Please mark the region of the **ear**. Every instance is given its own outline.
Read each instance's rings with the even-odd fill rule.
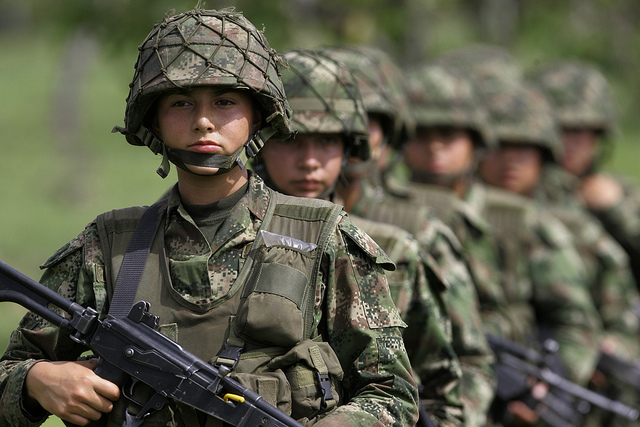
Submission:
[[[263,124],[263,111],[261,107],[260,109],[255,100],[252,111],[253,109],[253,115],[252,113],[253,119],[251,125],[252,130],[252,134],[256,132],[262,128]]]

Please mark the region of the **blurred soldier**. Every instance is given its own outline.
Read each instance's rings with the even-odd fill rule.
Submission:
[[[561,296],[571,294],[577,301],[587,287],[598,311],[604,330],[600,351],[628,360],[634,360],[640,355],[638,341],[640,323],[632,309],[638,298],[626,257],[621,248],[593,222],[581,221],[579,227],[595,233],[589,242],[574,233],[575,227],[569,230],[555,215],[556,211],[545,204],[539,207],[531,203],[542,178],[544,169],[558,161],[562,153],[560,138],[547,101],[541,92],[523,85],[494,95],[487,100],[492,123],[500,147],[483,160],[479,172],[487,183],[524,197],[508,204],[502,199],[495,198],[488,206],[488,216],[505,240],[522,234],[521,229],[527,228],[533,232],[527,244],[529,251],[520,260],[528,260],[528,278],[534,301],[539,294],[546,294],[545,305],[540,305],[538,310],[549,310],[550,304],[561,304]],[[580,368],[582,381],[590,375],[589,366],[596,360],[593,353],[574,345],[574,352],[563,357],[564,365],[572,367],[570,371]],[[583,345],[591,343],[591,348],[598,348],[594,335],[589,325],[595,326],[596,322],[585,306],[584,311],[564,316],[575,319],[574,327],[583,329],[583,335],[574,334],[574,339],[584,340]],[[527,289],[527,280],[518,280],[517,285],[520,290]]]
[[[358,182],[367,180],[366,176],[355,174],[362,162],[352,156],[347,165],[344,178],[338,185],[338,194],[349,197],[358,192],[357,201],[352,204],[352,212],[367,218],[394,224],[402,227],[417,237],[425,253],[436,256],[451,289],[445,296],[452,318],[458,320],[454,326],[454,348],[461,360],[463,372],[462,397],[465,407],[466,426],[484,425],[487,407],[493,395],[491,389],[494,381],[490,365],[492,358],[483,337],[471,338],[476,330],[478,336],[482,330],[480,317],[466,308],[477,303],[477,296],[462,255],[459,243],[451,231],[436,217],[428,206],[415,204],[407,198],[404,189],[384,187],[385,192],[377,192],[359,190]],[[324,51],[346,63],[357,79],[359,88],[363,91],[364,102],[369,118],[383,124],[381,138],[385,141],[394,141],[394,146],[411,134],[413,119],[408,116],[408,102],[401,80],[401,73],[389,57],[371,48],[356,48],[334,47]]]
[[[440,212],[451,217],[449,221],[479,273],[476,277],[487,277],[489,280],[476,280],[485,326],[488,331],[529,345],[547,338],[553,338],[560,343],[559,356],[564,363],[569,377],[585,384],[595,363],[599,327],[597,314],[579,274],[568,274],[565,278],[563,269],[522,268],[518,263],[535,253],[526,253],[527,248],[521,241],[506,247],[499,233],[503,228],[487,222],[489,218],[487,211],[493,208],[494,193],[473,178],[477,163],[492,146],[494,135],[487,117],[471,79],[463,76],[444,65],[431,63],[414,70],[409,76],[409,96],[416,123],[416,140],[407,142],[404,152],[405,161],[411,172],[414,192],[421,191],[427,204],[430,187],[437,186],[442,194],[449,194],[449,212],[443,211],[445,204],[440,200]],[[455,217],[450,214],[456,209],[462,213],[463,221],[451,222]],[[537,266],[550,261],[544,254],[535,254],[539,258]],[[522,222],[520,232],[530,234]],[[515,257],[518,252],[523,258]]]
[[[571,176],[562,182],[548,181],[544,189],[548,198],[562,198],[561,203],[566,204],[576,203],[576,196],[601,221],[607,231],[616,239],[629,255],[637,284],[640,288],[640,217],[640,188],[628,178],[614,176],[601,171],[603,165],[613,150],[616,129],[614,103],[609,85],[603,74],[594,65],[576,61],[559,61],[542,67],[533,73],[532,78],[543,90],[552,104],[555,117],[561,129],[564,150],[561,165]]]
[[[255,168],[270,185],[286,194],[304,197],[336,200],[335,187],[350,155],[366,162],[371,154],[367,137],[367,117],[353,76],[344,65],[317,51],[307,50],[291,50],[282,54],[290,65],[281,75],[293,111],[292,124],[297,133],[294,138],[273,141],[262,150]],[[396,270],[387,273],[391,295],[408,326],[405,335],[405,340],[415,374],[421,386],[424,408],[439,425],[462,425],[462,412],[455,387],[460,375],[459,363],[451,346],[451,324],[442,300],[445,286],[438,267],[428,254],[421,254],[417,243],[403,230],[387,224],[375,222],[352,216],[352,220],[379,244],[396,264]]]
[[[145,146],[164,157],[159,173],[166,177],[170,162],[177,166],[178,181],[167,198],[147,209],[136,207],[105,212],[44,264],[43,283],[79,304],[96,308],[102,318],[115,309],[128,311],[132,303],[118,296],[133,290],[136,300],[149,301],[163,332],[195,355],[220,367],[275,406],[305,424],[343,426],[379,425],[404,427],[413,424],[418,417],[417,392],[400,330],[404,324],[391,300],[384,269],[394,267],[382,250],[347,217],[342,208],[329,202],[285,196],[274,191],[244,165],[272,135],[285,140],[291,133],[289,108],[277,66],[281,60],[260,32],[238,12],[197,9],[167,18],[153,29],[141,46],[125,114],[125,128],[117,127],[132,145]],[[95,361],[76,361],[85,348],[33,313],[28,313],[14,332],[0,365],[0,426],[27,426],[43,422],[49,412],[81,426],[103,418],[97,424],[115,426],[142,414],[145,426],[222,426],[222,422],[171,400],[156,412],[142,413],[140,404],[153,394],[142,384],[126,388],[126,393],[94,373]],[[143,265],[140,284],[116,280],[130,264],[123,262],[130,240],[137,238],[136,224],[150,219],[143,212],[159,223]]]

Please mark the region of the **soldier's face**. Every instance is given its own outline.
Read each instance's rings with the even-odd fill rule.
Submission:
[[[250,95],[242,91],[210,86],[212,87],[198,87],[163,95],[158,101],[157,116],[154,129],[168,147],[200,153],[230,155],[240,148],[254,131],[258,129],[261,117],[255,111]],[[189,169],[199,174],[214,174],[218,169],[188,165]]]
[[[262,150],[262,158],[269,176],[279,190],[287,194],[301,197],[316,198],[325,194],[334,184],[338,178],[341,170],[344,157],[344,141],[341,135],[335,134],[298,134],[294,139],[269,141]]]
[[[444,127],[427,128],[419,127],[416,131],[416,136],[406,144],[404,152],[404,160],[408,167],[415,172],[425,173],[433,175],[456,175],[466,171],[472,166],[474,151],[474,145],[471,135],[463,129]]]
[[[564,151],[562,162],[563,167],[568,171],[576,175],[580,176],[590,168],[596,157],[596,148],[598,137],[596,130],[586,129],[563,129],[562,132]]]
[[[542,168],[542,154],[539,148],[529,145],[505,143],[501,147],[485,156],[479,167],[479,174],[486,182],[490,184],[524,196],[530,196],[540,180]]]

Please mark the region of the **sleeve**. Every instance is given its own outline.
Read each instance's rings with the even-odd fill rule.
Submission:
[[[636,282],[640,283],[640,188],[634,183],[623,181],[623,187],[624,195],[620,203],[608,209],[600,211],[591,211],[600,220],[604,227],[623,248],[627,253],[630,259]]]
[[[446,289],[443,294],[443,300],[452,323],[453,348],[459,359],[462,371],[462,378],[458,386],[458,392],[464,408],[464,422],[466,426],[480,426],[486,424],[486,416],[495,394],[494,355],[486,339],[480,311],[480,304],[473,278],[461,254],[455,251],[457,241],[447,233],[433,232],[429,241],[421,240],[424,252],[433,256],[437,263],[439,274],[446,283]]]
[[[414,425],[418,418],[417,390],[400,330],[405,326],[392,301],[382,265],[390,266],[390,261],[371,238],[354,225],[348,217],[343,216],[326,254],[328,261],[324,281],[326,286],[324,324],[329,342],[339,359],[345,373],[343,384],[347,402],[332,411],[318,422],[316,426],[396,426],[401,427]]]
[[[33,313],[28,312],[20,322],[17,329],[12,332],[8,345],[0,361],[0,425],[23,426],[40,425],[46,418],[47,414],[42,411],[38,413],[29,413],[25,410],[22,399],[24,381],[28,371],[37,361],[50,360],[75,360],[87,349],[72,340],[58,328]],[[91,305],[95,306],[95,300],[92,288],[93,279],[84,272],[84,250],[87,240],[91,238],[91,230],[89,228],[54,254],[43,266],[45,270],[40,282],[67,298],[84,306]]]
[[[560,223],[546,217],[544,224],[539,223],[540,230],[538,234],[541,238],[533,247],[529,257],[529,271],[534,291],[534,300],[542,337],[552,336],[560,345],[558,354],[570,380],[582,385],[586,384],[592,373],[596,363],[602,330],[601,318],[594,304],[585,273],[585,266],[571,239],[568,235],[569,231]]]

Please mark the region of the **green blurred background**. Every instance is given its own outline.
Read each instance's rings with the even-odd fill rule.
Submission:
[[[0,0],[0,183],[0,258],[34,278],[39,278],[38,265],[83,229],[97,214],[110,209],[152,203],[176,180],[173,173],[164,181],[154,173],[161,160],[145,148],[129,146],[121,135],[111,133],[112,126],[123,123],[125,102],[138,47],[151,28],[168,10],[184,11],[196,6],[196,0]],[[616,140],[616,148],[606,168],[640,180],[639,102],[640,84],[640,3],[636,0],[426,0],[232,0],[226,1],[210,0],[204,5],[210,9],[234,6],[265,32],[272,46],[278,50],[341,43],[366,43],[388,50],[401,67],[411,66],[449,49],[480,42],[506,47],[527,70],[558,58],[582,59],[595,63],[612,83],[621,131]],[[4,348],[12,330],[25,310],[14,304],[0,302],[0,348]],[[61,421],[51,419],[45,426],[62,426]]]

